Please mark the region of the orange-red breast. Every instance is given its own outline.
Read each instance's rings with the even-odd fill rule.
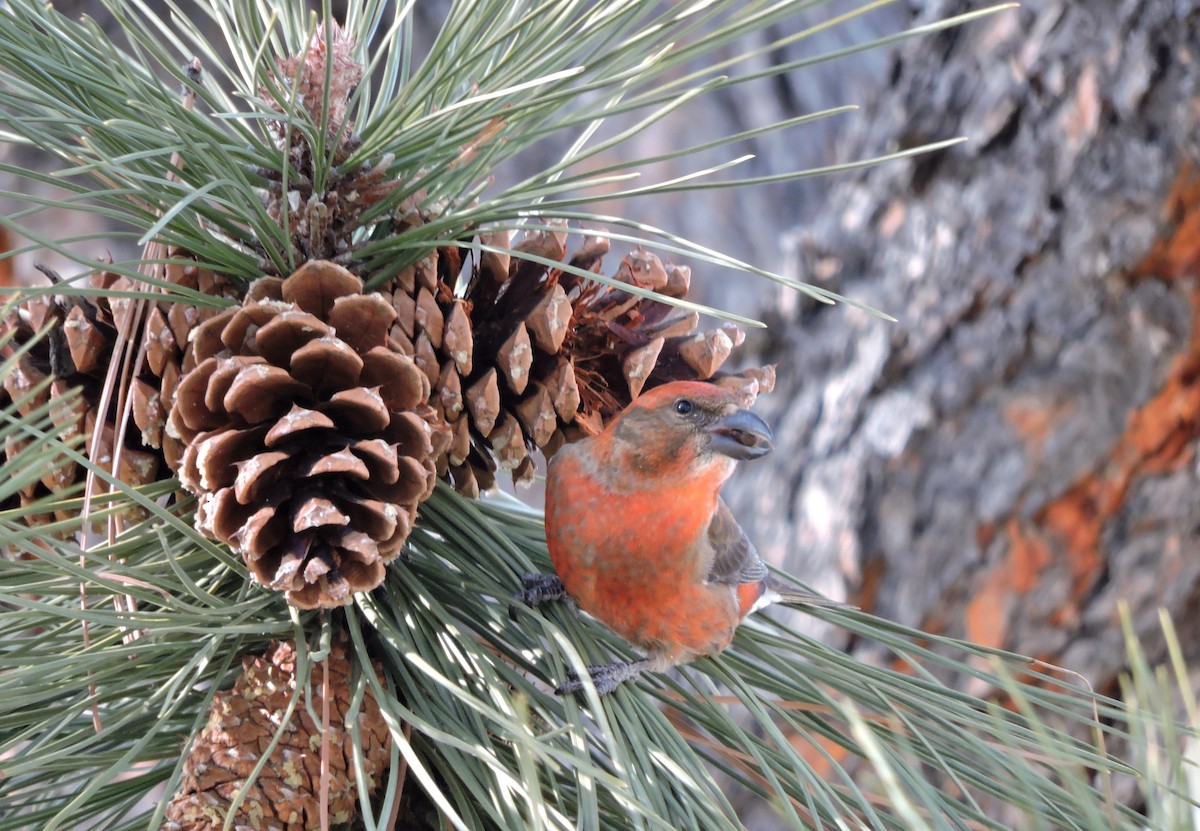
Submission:
[[[604,694],[643,671],[657,671],[726,649],[743,618],[773,601],[824,606],[841,604],[775,581],[718,493],[739,460],[755,459],[772,450],[772,433],[762,419],[740,406],[730,392],[704,382],[674,382],[645,392],[598,434],[563,448],[549,463],[546,490],[546,536],[556,575],[527,575],[520,600],[531,605],[562,598],[573,602],[648,654],[642,661],[588,667],[598,692]],[[581,679],[573,678],[558,689],[560,693],[582,689]]]

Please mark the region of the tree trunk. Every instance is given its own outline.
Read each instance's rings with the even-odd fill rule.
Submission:
[[[774,323],[762,355],[779,363],[779,387],[758,406],[786,449],[744,469],[731,497],[761,552],[825,590],[898,622],[1029,654],[1080,672],[1107,693],[1126,663],[1118,612],[1124,601],[1153,659],[1162,653],[1159,606],[1172,613],[1194,666],[1200,669],[1200,470],[1196,453],[1200,431],[1200,155],[1197,149],[1200,5],[1194,3],[1043,0],[905,46],[897,52],[890,81],[846,142],[862,155],[965,134],[970,141],[943,152],[883,165],[837,185],[819,216],[790,238],[793,276],[823,285],[898,317],[897,323],[782,295],[763,304]],[[934,20],[978,4],[950,0],[928,3],[923,15]],[[869,644],[848,645],[867,658]]]

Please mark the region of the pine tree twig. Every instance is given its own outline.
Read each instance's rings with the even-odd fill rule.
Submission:
[[[321,687],[322,703],[320,728],[321,732],[319,803],[319,818],[321,831],[329,831],[330,824],[329,809],[330,787],[330,763],[332,726],[330,720],[330,702],[333,692],[330,682],[330,672],[329,665],[332,657],[326,654],[322,661],[322,682]]]

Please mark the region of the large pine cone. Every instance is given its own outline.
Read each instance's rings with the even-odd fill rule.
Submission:
[[[735,391],[748,406],[760,391],[769,391],[775,382],[773,367],[722,374],[722,364],[745,335],[729,323],[707,332],[699,330],[699,315],[619,288],[622,283],[673,298],[684,298],[690,286],[690,269],[665,265],[654,255],[640,249],[625,256],[611,278],[618,286],[605,286],[544,262],[567,262],[576,269],[598,273],[610,245],[604,237],[588,237],[567,260],[566,230],[532,231],[513,247],[508,232],[481,233],[478,237],[485,247],[518,251],[518,257],[486,249],[473,266],[463,299],[456,299],[449,288],[461,268],[463,249],[445,247],[417,266],[415,279],[401,280],[394,300],[405,339],[434,384],[433,402],[455,432],[444,464],[459,491],[472,495],[493,484],[497,467],[513,470],[517,482],[533,477],[535,447],[550,456],[567,440],[596,432],[644,389],[676,380],[709,380]]]
[[[243,658],[243,672],[230,691],[215,694],[207,725],[196,740],[186,762],[179,791],[168,807],[163,831],[215,831],[222,828],[233,799],[242,788],[278,730],[280,715],[287,711],[296,688],[294,643],[274,644],[265,656]],[[322,713],[323,665],[316,664],[283,736],[236,812],[232,827],[260,831],[305,831],[320,827],[319,809],[322,733],[309,712]],[[326,660],[331,692],[328,738],[330,749],[329,819],[334,826],[350,823],[356,814],[357,796],[351,736],[344,719],[351,703],[351,667],[343,647],[335,644]],[[358,714],[367,792],[377,789],[387,762],[391,737],[369,685]],[[314,700],[305,702],[307,690]]]
[[[185,446],[179,474],[184,486],[198,495],[197,528],[239,550],[259,583],[286,592],[290,602],[302,608],[347,604],[353,592],[370,590],[384,580],[385,564],[399,555],[413,524],[418,503],[428,497],[436,483],[435,460],[450,436],[428,403],[429,382],[411,358],[389,343],[388,334],[396,313],[380,294],[361,294],[362,282],[340,266],[314,260],[285,280],[268,276],[253,283],[242,306],[210,318],[193,333],[167,427]]]

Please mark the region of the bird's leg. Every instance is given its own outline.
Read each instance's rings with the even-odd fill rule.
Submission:
[[[601,665],[591,665],[586,668],[599,696],[603,696],[612,692],[621,684],[638,676],[644,672],[662,672],[678,663],[678,658],[668,653],[653,653],[642,660],[631,662],[617,661]],[[581,692],[584,688],[586,683],[572,670],[568,681],[556,688],[556,695]]]
[[[648,668],[649,658],[634,662],[624,662],[618,661],[600,665],[588,665],[587,670],[599,696],[603,696],[609,694],[625,681],[635,678]],[[558,696],[581,692],[585,687],[585,681],[571,670],[569,679],[554,690]]]
[[[567,592],[561,580],[557,575],[549,574],[525,574],[521,577],[523,590],[515,596],[509,606],[509,614],[511,619],[516,620],[516,604],[520,603],[529,606],[535,606],[550,602],[559,601],[563,602],[572,614],[578,614],[578,604]]]

